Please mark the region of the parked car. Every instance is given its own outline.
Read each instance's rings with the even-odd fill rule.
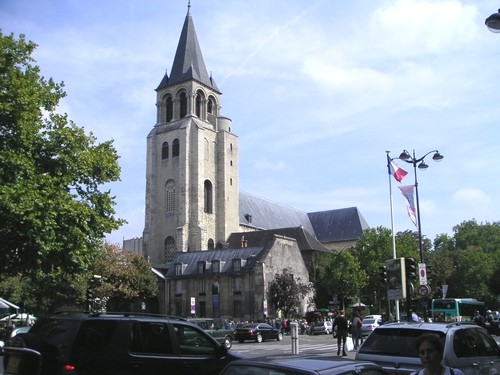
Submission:
[[[362,330],[362,334],[363,336],[367,336],[373,332],[377,327],[383,324],[382,318],[381,316],[379,317],[365,317],[363,320],[361,330]]]
[[[456,322],[452,323],[435,323],[401,322],[399,323],[387,323],[376,328],[366,339],[356,355],[356,360],[372,361],[380,365],[387,371],[393,374],[407,374],[422,368],[420,360],[415,346],[417,338],[424,333],[432,333],[438,335],[442,340],[444,349],[443,358],[443,365],[462,370],[466,375],[489,374],[500,374],[500,349],[495,341],[484,328],[471,323]]]
[[[273,339],[279,341],[283,340],[283,335],[279,330],[274,328],[270,325],[266,323],[251,323],[242,326],[236,329],[235,334],[235,338],[238,342],[242,343],[245,341],[251,340],[259,343],[263,341]]]
[[[226,329],[218,327],[214,320],[209,318],[189,318],[186,320],[193,322],[199,326],[213,337],[220,343],[225,345],[227,349],[231,349],[234,338],[234,330],[230,329]]]
[[[6,374],[29,375],[35,374],[48,375],[100,375],[171,374],[174,368],[176,374],[217,375],[229,361],[241,358],[237,353],[229,354],[227,348],[195,324],[178,317],[131,313],[127,314],[104,313],[84,314],[65,313],[38,320],[28,333],[21,333],[10,339],[4,349],[4,366]]]
[[[329,320],[324,322],[314,322],[310,328],[310,334],[314,335],[319,334],[330,334],[332,331],[332,324]]]
[[[259,357],[239,360],[229,363],[221,373],[221,375],[240,375],[244,374],[261,375],[291,375],[300,374],[305,375],[309,374],[322,375],[386,375],[386,373],[381,367],[370,362],[358,362],[330,356],[292,355],[276,355],[274,356]]]
[[[331,321],[324,321],[325,334],[332,334],[333,330],[333,326]]]

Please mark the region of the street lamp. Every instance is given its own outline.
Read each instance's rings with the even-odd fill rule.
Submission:
[[[403,150],[399,157],[399,159],[404,161],[413,165],[414,171],[414,182],[416,196],[417,212],[417,222],[418,230],[419,244],[420,262],[424,263],[423,245],[422,241],[421,222],[420,216],[419,197],[418,191],[417,170],[417,163],[419,169],[424,170],[428,168],[428,166],[424,160],[427,155],[434,153],[432,159],[437,162],[441,161],[445,157],[437,150],[433,150],[428,152],[423,156],[419,158],[416,158],[414,149],[413,152],[413,157],[407,150]]]
[[[498,12],[491,15],[485,20],[485,24],[490,31],[496,33],[500,33],[500,8]]]

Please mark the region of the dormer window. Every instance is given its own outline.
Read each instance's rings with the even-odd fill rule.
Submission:
[[[237,259],[233,259],[232,264],[233,267],[233,271],[237,272],[241,271],[241,259],[239,258]]]
[[[220,271],[220,264],[221,266],[220,260],[214,260],[212,263],[212,272],[215,273],[220,273],[221,269]]]
[[[175,275],[178,276],[183,274],[183,270],[184,268],[182,263],[176,263],[175,266]]]
[[[204,261],[199,261],[198,264],[198,274],[204,274],[206,271],[206,262]]]

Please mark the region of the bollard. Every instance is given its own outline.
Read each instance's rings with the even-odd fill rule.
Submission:
[[[292,353],[293,354],[299,354],[299,342],[298,327],[298,323],[296,322],[294,322],[290,324],[291,335]]]

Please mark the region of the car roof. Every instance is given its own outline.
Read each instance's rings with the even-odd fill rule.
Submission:
[[[279,355],[273,355],[243,359],[238,360],[230,363],[228,366],[237,365],[264,365],[268,368],[286,368],[298,370],[305,370],[322,371],[332,369],[338,369],[340,372],[343,367],[356,366],[366,366],[379,367],[371,362],[340,358],[335,356],[304,355],[283,354]]]
[[[471,322],[454,322],[450,323],[440,322],[394,322],[390,323],[386,323],[376,328],[378,330],[392,329],[396,328],[401,329],[415,329],[431,331],[438,331],[444,333],[451,329],[455,327],[461,327],[472,328],[479,327]]]

